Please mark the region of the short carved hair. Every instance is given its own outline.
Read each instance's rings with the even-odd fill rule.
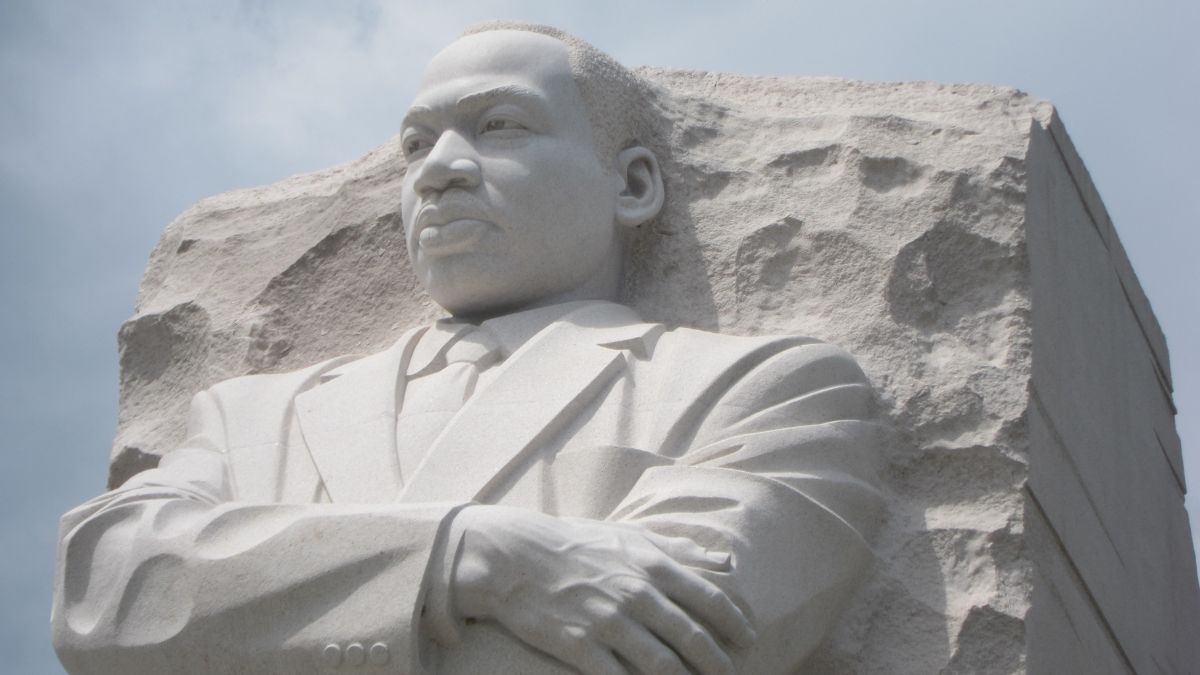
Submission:
[[[588,42],[553,27],[525,22],[501,20],[474,24],[463,32],[462,37],[483,32],[510,30],[543,34],[566,45],[571,73],[587,109],[598,154],[606,165],[623,149],[647,142],[652,129],[649,114],[649,101],[646,83],[634,73]]]

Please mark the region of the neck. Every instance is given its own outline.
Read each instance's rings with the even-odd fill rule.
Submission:
[[[623,256],[610,254],[605,264],[594,276],[583,283],[564,292],[542,296],[528,302],[485,308],[467,313],[451,313],[455,319],[475,323],[505,315],[532,309],[570,302],[589,300],[619,302],[621,294],[623,275]]]

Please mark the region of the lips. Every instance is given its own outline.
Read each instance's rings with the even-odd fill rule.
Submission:
[[[479,209],[460,202],[427,205],[420,210],[416,219],[416,227],[412,235],[416,238],[417,248],[423,253],[429,255],[444,255],[469,249],[494,226],[490,221],[482,217]]]
[[[421,251],[431,255],[441,255],[458,252],[465,250],[470,247],[483,236],[490,227],[490,223],[474,219],[459,219],[440,225],[429,225],[419,231],[418,238],[418,244]]]

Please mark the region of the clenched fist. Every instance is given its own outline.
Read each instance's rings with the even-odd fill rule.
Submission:
[[[733,666],[724,645],[747,647],[755,638],[748,620],[725,592],[699,574],[698,569],[722,571],[730,567],[729,555],[707,551],[689,539],[662,536],[632,525],[580,519],[562,519],[523,509],[477,505],[459,512],[463,534],[460,557],[452,578],[454,607],[461,618],[493,619],[529,645],[546,652],[589,675],[615,675],[627,673],[629,664],[639,672],[666,675],[696,671],[705,675],[732,675]]]

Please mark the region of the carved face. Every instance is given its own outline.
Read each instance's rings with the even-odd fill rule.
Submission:
[[[466,36],[433,58],[403,125],[401,138],[409,168],[403,182],[402,211],[410,257],[418,277],[435,301],[455,315],[489,315],[556,301],[598,296],[596,288],[621,256],[615,215],[624,180],[598,160],[587,111],[570,71],[566,46],[550,37],[519,31],[495,31]]]

